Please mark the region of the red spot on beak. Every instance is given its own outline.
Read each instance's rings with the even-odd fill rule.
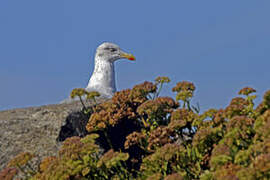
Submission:
[[[131,57],[127,59],[131,60],[135,60],[135,58],[133,57]]]

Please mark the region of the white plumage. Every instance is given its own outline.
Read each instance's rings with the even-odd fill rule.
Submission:
[[[95,64],[93,73],[86,88],[87,91],[97,91],[102,95],[108,97],[112,97],[116,90],[115,79],[115,77],[114,62],[119,59],[124,58],[131,60],[135,60],[135,58],[133,55],[126,53],[120,49],[120,47],[115,44],[111,43],[105,42],[98,47],[96,51],[95,58]]]

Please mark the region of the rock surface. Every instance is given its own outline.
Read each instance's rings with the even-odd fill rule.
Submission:
[[[21,152],[30,152],[34,153],[40,157],[55,155],[61,144],[57,140],[64,140],[64,137],[59,138],[59,135],[63,133],[66,129],[71,130],[74,125],[73,119],[80,118],[80,112],[83,106],[77,101],[70,103],[66,104],[62,104],[48,105],[37,107],[24,108],[0,111],[0,122],[1,126],[0,131],[0,170],[4,167],[8,161]],[[65,133],[71,136],[74,135],[83,135],[84,130],[80,130],[79,126],[74,133]],[[105,101],[105,99],[99,99],[99,103]]]

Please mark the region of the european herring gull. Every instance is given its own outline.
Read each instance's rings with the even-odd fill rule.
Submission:
[[[108,98],[112,97],[115,92],[116,92],[115,77],[114,63],[116,60],[123,59],[128,59],[134,61],[135,57],[131,54],[127,53],[120,49],[121,48],[117,45],[109,42],[103,42],[96,50],[94,65],[94,70],[92,76],[91,76],[87,86],[85,89],[89,92],[92,91],[97,91],[102,95],[100,96]],[[60,103],[68,103],[78,99],[79,98],[72,99],[68,98]]]
[[[102,95],[108,97],[112,97],[115,92],[116,92],[115,77],[114,63],[115,61],[123,58],[131,60],[135,60],[135,57],[131,54],[127,53],[122,50],[121,50],[119,46],[115,44],[107,42],[105,42],[98,47],[96,51],[95,58],[95,64],[93,73],[86,88],[87,91],[97,91]]]

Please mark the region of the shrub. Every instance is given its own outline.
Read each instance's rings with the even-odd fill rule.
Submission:
[[[26,178],[37,179],[148,179],[202,179],[206,180],[217,179],[270,179],[270,91],[265,92],[263,101],[256,108],[254,102],[256,90],[246,87],[239,91],[240,97],[233,98],[228,106],[223,109],[211,109],[199,114],[199,106],[192,105],[192,98],[196,89],[194,84],[186,81],[180,82],[172,89],[177,94],[175,99],[168,97],[158,97],[164,84],[171,81],[166,77],[158,77],[154,83],[146,82],[135,86],[131,89],[124,90],[116,93],[110,101],[91,107],[87,107],[83,104],[85,113],[92,113],[86,127],[89,134],[85,137],[72,137],[65,140],[56,157],[47,157],[42,160],[38,169],[30,168],[30,160],[33,156],[26,152],[10,161],[9,166],[0,172],[0,177],[6,179],[12,179],[18,171],[25,171]],[[89,93],[81,89],[75,89],[72,93],[72,97],[85,95],[92,99],[99,95],[97,92]]]

